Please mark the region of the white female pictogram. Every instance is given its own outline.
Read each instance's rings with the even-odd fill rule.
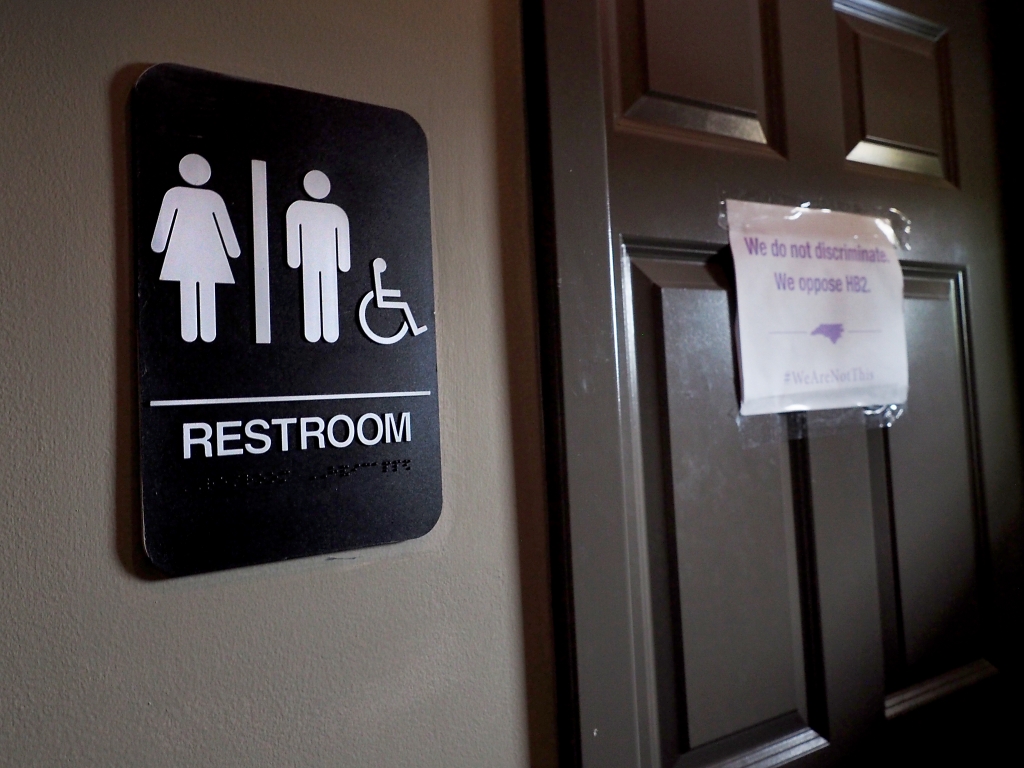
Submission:
[[[331,187],[328,177],[320,170],[311,170],[304,177],[303,186],[308,195],[316,200],[295,200],[286,211],[287,264],[292,268],[302,267],[303,292],[304,336],[309,342],[317,342],[322,338],[328,342],[337,342],[339,335],[338,282],[337,271],[349,272],[350,266],[349,220],[344,210],[333,203],[318,202],[327,196]]]
[[[157,253],[166,252],[159,280],[179,282],[181,302],[181,338],[189,343],[197,339],[197,324],[203,341],[210,342],[216,338],[216,283],[235,284],[227,256],[237,258],[241,252],[223,199],[215,191],[199,188],[211,178],[210,164],[199,154],[188,154],[181,159],[178,166],[180,175],[190,186],[176,186],[167,191],[163,198],[150,248]]]

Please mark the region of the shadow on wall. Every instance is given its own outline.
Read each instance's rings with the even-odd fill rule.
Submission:
[[[492,36],[495,97],[495,126],[499,199],[501,256],[508,381],[513,448],[519,552],[520,589],[523,621],[525,678],[531,766],[558,765],[554,646],[548,524],[540,387],[537,293],[529,207],[521,16],[521,4],[508,0],[494,0],[492,7]]]
[[[137,451],[136,346],[133,298],[134,275],[133,270],[129,170],[128,102],[130,93],[136,81],[151,64],[129,64],[118,70],[111,82],[108,94],[113,178],[115,253],[114,271],[116,327],[115,494],[115,547],[120,562],[127,571],[144,580],[157,580],[167,578],[149,562],[143,551]]]

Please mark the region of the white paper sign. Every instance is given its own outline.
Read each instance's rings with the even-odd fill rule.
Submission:
[[[802,207],[794,208],[729,200],[727,206],[731,248],[735,265],[742,399],[740,413],[744,415],[905,403],[908,389],[908,369],[903,307],[903,280],[895,235],[888,219]]]

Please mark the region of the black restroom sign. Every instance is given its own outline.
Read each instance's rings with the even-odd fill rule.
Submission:
[[[132,92],[132,188],[138,358],[141,492],[145,551],[154,564],[170,574],[186,574],[392,543],[422,536],[435,525],[442,507],[427,145],[416,120],[397,110],[169,65],[157,65],[143,73]]]

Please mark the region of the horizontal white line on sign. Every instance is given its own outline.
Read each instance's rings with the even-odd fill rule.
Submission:
[[[336,394],[255,397],[161,400],[154,400],[150,402],[150,407],[205,405],[246,404],[315,401],[372,399],[377,398],[393,398],[429,396],[431,391],[407,391],[403,392],[391,392]]]

